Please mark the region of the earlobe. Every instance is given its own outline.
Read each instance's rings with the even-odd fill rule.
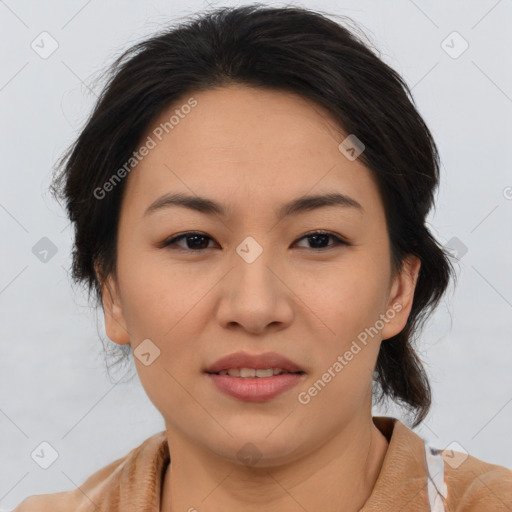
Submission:
[[[388,320],[381,332],[382,340],[390,338],[400,333],[406,325],[413,303],[414,293],[421,266],[421,262],[419,258],[411,254],[404,262],[402,270],[394,279],[390,291],[388,304],[385,314],[388,318]]]
[[[101,292],[105,323],[105,328],[107,336],[114,342],[120,344],[129,344],[130,340],[123,311],[117,284],[110,274],[101,285]]]

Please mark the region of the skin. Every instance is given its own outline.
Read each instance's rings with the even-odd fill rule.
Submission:
[[[190,95],[163,112],[151,128],[165,121],[192,95],[198,103],[129,174],[121,210],[116,274],[109,276],[102,289],[107,336],[117,344],[131,344],[133,351],[147,337],[160,349],[160,356],[147,366],[134,356],[139,378],[150,399],[164,417],[172,461],[164,476],[161,511],[255,511],[316,511],[320,500],[324,511],[358,511],[371,494],[389,443],[372,422],[371,407],[373,374],[381,342],[399,333],[407,322],[420,265],[418,258],[408,258],[401,273],[392,276],[388,235],[383,204],[371,172],[359,160],[349,161],[337,146],[346,136],[328,112],[305,98],[285,92],[231,85]],[[242,350],[255,354],[273,350],[293,360],[306,372],[304,383],[263,404],[242,401],[221,393],[201,371],[224,355]],[[395,304],[402,307],[367,344],[306,406],[298,402],[298,393],[309,389],[362,332]],[[345,193],[360,202],[365,212],[331,205],[276,221],[274,210],[281,204],[304,195],[335,191]],[[143,216],[146,209],[156,199],[169,191],[209,197],[228,208],[227,218],[173,206]],[[178,242],[184,251],[157,245],[170,237],[194,230],[207,235],[198,251],[193,240]],[[250,265],[234,250],[249,235],[264,249],[261,255]],[[337,245],[335,239],[326,237],[317,248],[304,234],[323,229],[346,238],[352,245]],[[262,456],[255,466],[247,466],[236,455],[248,441],[256,446]]]

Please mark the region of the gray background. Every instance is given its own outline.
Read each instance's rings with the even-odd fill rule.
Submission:
[[[61,208],[46,192],[53,164],[77,134],[99,91],[92,87],[92,79],[122,50],[172,20],[209,7],[205,2],[191,1],[184,7],[174,1],[0,1],[2,67],[0,73],[1,138],[0,240],[0,509],[10,509],[28,495],[73,489],[98,469],[124,454],[164,427],[163,420],[146,396],[137,378],[127,383],[122,372],[109,379],[98,335],[103,329],[102,318],[89,307],[85,296],[72,288],[68,276],[71,229]],[[449,292],[421,338],[420,347],[433,387],[434,405],[429,417],[416,431],[434,446],[443,448],[455,441],[475,457],[512,468],[512,378],[510,370],[512,351],[512,177],[511,168],[512,68],[510,64],[512,1],[374,1],[308,1],[297,5],[351,16],[367,33],[381,51],[383,59],[402,74],[412,89],[419,109],[436,138],[442,157],[442,177],[436,210],[429,219],[438,238],[450,247],[457,247],[459,286]],[[45,440],[58,451],[58,460],[44,470],[29,456]],[[31,250],[44,236],[50,239],[58,251],[42,262]],[[39,35],[46,30],[59,45],[56,51],[44,60],[30,45],[50,50],[51,39]],[[387,410],[373,412],[403,418],[398,407]],[[460,55],[464,42],[451,32],[457,31],[470,46]],[[241,5],[232,1],[209,5]]]

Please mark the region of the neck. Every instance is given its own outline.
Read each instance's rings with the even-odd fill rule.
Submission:
[[[388,441],[372,422],[367,421],[363,424],[354,422],[324,444],[284,465],[253,468],[227,461],[201,449],[172,429],[167,428],[168,442],[171,448],[172,469],[168,467],[164,479],[160,512],[192,511],[217,512],[228,510],[251,511],[257,509],[263,512],[295,512],[300,509],[317,510],[320,502],[324,512],[334,512],[340,510],[358,512],[369,497],[377,480],[388,446]]]

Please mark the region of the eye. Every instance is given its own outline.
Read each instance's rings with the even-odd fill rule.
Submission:
[[[209,241],[214,240],[206,234],[199,232],[188,232],[163,241],[160,245],[161,248],[173,246],[179,250],[198,252],[207,249]],[[297,240],[309,239],[313,246],[312,249],[317,251],[341,245],[350,245],[347,241],[330,232],[324,231],[315,231],[305,235]],[[333,244],[324,245],[331,238],[336,242]],[[185,246],[179,244],[179,242],[184,242]]]
[[[321,250],[325,248],[329,248],[341,245],[350,245],[349,243],[338,236],[332,233],[325,231],[315,231],[303,236],[298,240],[308,239],[312,242],[314,250]],[[326,242],[331,238],[335,240],[335,244],[324,245],[324,242]]]
[[[191,250],[197,252],[208,248],[208,243],[205,244],[205,240],[212,240],[212,238],[202,233],[198,232],[188,232],[178,236],[168,239],[161,243],[159,247],[164,247],[175,246],[179,249],[187,251]],[[179,241],[185,241],[185,247],[178,245]]]

